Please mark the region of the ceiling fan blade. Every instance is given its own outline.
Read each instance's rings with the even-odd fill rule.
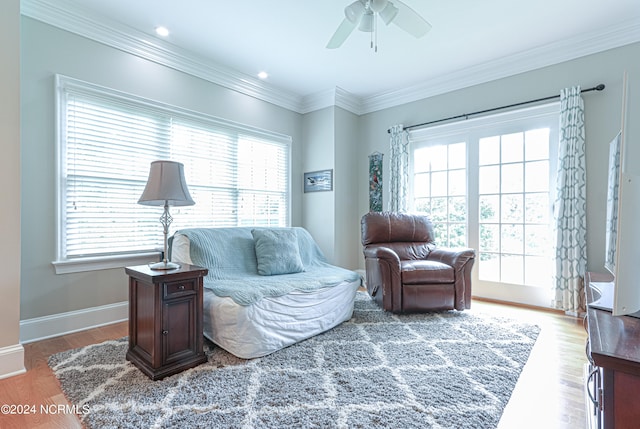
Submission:
[[[340,47],[356,27],[357,22],[351,22],[349,19],[345,18],[339,26],[327,44],[326,48],[330,49],[334,49]]]
[[[393,3],[398,8],[398,12],[391,22],[398,26],[403,30],[417,38],[424,36],[431,28],[431,25],[412,9],[408,6],[399,0],[394,0]]]

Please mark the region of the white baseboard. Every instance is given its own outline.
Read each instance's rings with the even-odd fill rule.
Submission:
[[[24,320],[20,322],[20,342],[23,344],[54,337],[123,321],[128,320],[128,301],[101,306],[47,316]]]
[[[16,345],[0,348],[0,379],[2,379],[27,372],[24,366],[24,347],[20,344]]]

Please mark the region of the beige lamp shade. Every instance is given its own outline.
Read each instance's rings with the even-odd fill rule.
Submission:
[[[171,161],[155,161],[151,163],[149,175],[147,183],[142,195],[138,201],[139,204],[153,206],[163,206],[166,204],[170,206],[186,206],[195,204],[189,193],[184,174],[184,168],[182,163]]]

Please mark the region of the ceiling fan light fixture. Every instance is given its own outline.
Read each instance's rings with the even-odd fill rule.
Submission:
[[[375,16],[372,11],[368,11],[361,17],[360,22],[358,28],[360,31],[367,32],[373,32],[374,30],[374,20]]]
[[[407,33],[417,38],[421,38],[431,29],[431,25],[419,14],[412,9],[401,0],[356,0],[343,9],[345,16],[327,44],[327,49],[334,49],[340,47],[356,28],[363,32],[370,32],[371,42],[371,48],[377,52],[378,26],[377,16],[387,25],[392,23]]]
[[[364,15],[366,10],[364,4],[360,1],[355,1],[345,8],[344,12],[347,19],[352,23],[357,24]]]
[[[390,2],[387,2],[385,8],[380,11],[379,14],[380,17],[385,24],[386,25],[390,24],[397,15],[399,10],[399,9]]]

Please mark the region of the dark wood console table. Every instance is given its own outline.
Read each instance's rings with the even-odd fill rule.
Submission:
[[[589,374],[586,386],[588,394],[587,405],[588,420],[591,428],[608,429],[640,428],[640,319],[635,317],[621,316],[613,316],[609,311],[588,308],[586,318],[588,335],[587,354],[589,361],[588,370]],[[612,276],[588,272],[585,279],[587,303],[594,302],[595,294],[590,286],[591,282],[606,282],[612,280]]]

